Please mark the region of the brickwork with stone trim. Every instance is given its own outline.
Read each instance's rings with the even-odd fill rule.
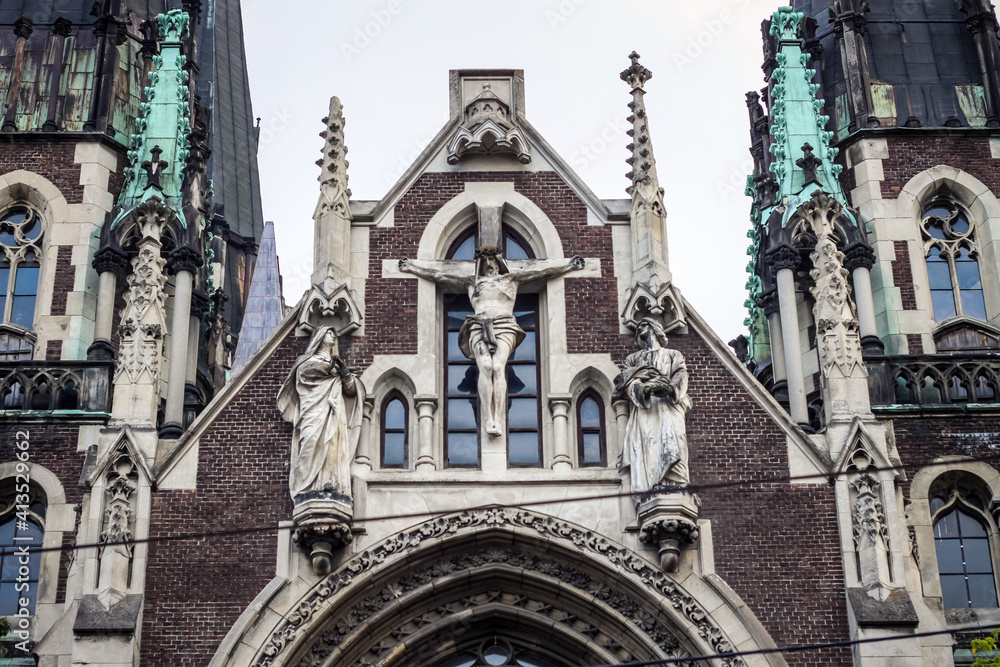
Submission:
[[[153,493],[150,538],[201,531],[214,531],[253,526],[273,526],[275,530],[228,537],[213,537],[151,545],[146,573],[146,594],[143,619],[141,665],[203,666],[243,611],[274,575],[277,550],[277,524],[291,518],[292,506],[288,486],[292,425],[281,420],[275,398],[295,359],[304,351],[309,338],[288,338],[199,438],[197,490],[163,490]],[[197,623],[187,623],[193,610],[197,610]]]

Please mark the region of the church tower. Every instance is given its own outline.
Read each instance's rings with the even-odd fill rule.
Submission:
[[[861,639],[906,626],[931,633],[996,616],[1000,550],[986,537],[998,534],[995,513],[1000,354],[1000,259],[993,249],[999,182],[992,164],[998,157],[998,23],[992,5],[974,0],[946,2],[859,0],[819,1],[780,8],[763,26],[765,89],[747,94],[754,166],[746,191],[752,197],[747,365],[797,422],[811,430],[834,464],[852,635]],[[959,664],[969,656],[965,636],[897,642],[897,654],[920,664]],[[876,648],[861,644],[854,649],[855,664],[883,664]]]

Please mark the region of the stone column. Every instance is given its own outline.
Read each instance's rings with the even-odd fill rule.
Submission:
[[[173,315],[171,325],[171,346],[164,422],[160,430],[160,438],[177,439],[184,431],[184,394],[187,369],[190,319],[194,274],[201,261],[200,255],[190,248],[183,246],[173,251],[168,260],[168,271],[175,273],[175,285]]]
[[[1000,66],[1000,45],[997,38],[997,19],[991,3],[983,0],[974,0],[960,3],[960,11],[966,14],[966,27],[972,33],[976,48],[983,84],[983,89],[987,114],[987,127],[1000,127]]]
[[[60,17],[54,22],[53,27],[54,42],[53,47],[54,54],[53,67],[50,84],[49,98],[47,108],[47,117],[42,127],[43,131],[52,132],[59,130],[56,120],[56,112],[59,94],[63,57],[66,37],[70,35],[72,27],[71,22],[64,17]]]
[[[555,470],[572,470],[572,458],[570,454],[568,427],[569,413],[572,397],[567,395],[549,395],[549,406],[553,420],[553,448],[554,454],[551,467]]]
[[[197,290],[192,293],[189,329],[187,362],[185,376],[185,396],[184,400],[185,426],[187,426],[204,406],[201,395],[197,388],[197,371],[202,325],[202,319],[208,311],[210,302],[205,294]]]
[[[875,261],[875,254],[871,247],[858,243],[846,248],[844,252],[845,256],[844,265],[852,274],[859,326],[859,331],[862,348],[865,353],[872,354],[880,354],[884,352],[884,345],[878,336],[876,327],[873,296],[871,286],[870,271]]]
[[[622,398],[618,398],[612,401],[612,406],[615,416],[618,437],[617,439],[619,456],[623,455],[622,454],[625,437],[625,432],[629,411],[629,400]],[[611,454],[609,451],[609,461]]]
[[[804,386],[804,377],[797,311],[794,270],[800,263],[800,255],[795,249],[783,244],[769,254],[769,260],[776,277],[781,327],[787,376],[790,412],[792,419],[801,425],[809,425],[807,404]]]
[[[833,18],[835,33],[841,55],[843,69],[848,82],[848,101],[850,117],[849,132],[865,127],[878,127],[878,121],[873,112],[873,104],[870,87],[870,78],[864,36],[867,31],[867,21],[865,17],[866,4],[861,0],[842,0],[836,7]]]
[[[371,456],[371,421],[374,411],[374,398],[370,396],[366,396],[364,401],[360,439],[354,462],[357,464],[365,466],[370,470],[374,467]]]
[[[437,395],[418,395],[414,397],[419,421],[419,433],[418,456],[416,463],[416,470],[433,470],[437,467],[433,456],[434,433],[434,416],[438,403]]]
[[[117,291],[117,283],[119,279],[124,280],[130,268],[130,263],[126,254],[107,246],[96,252],[92,265],[99,274],[99,287],[97,307],[95,318],[94,340],[88,349],[88,360],[113,360],[114,353],[111,343],[115,302]]]
[[[27,42],[32,32],[32,20],[22,16],[14,22],[14,33],[16,37],[16,42],[8,90],[7,104],[2,126],[2,131],[16,131],[16,120],[17,105]]]
[[[788,397],[787,374],[784,343],[781,328],[779,303],[776,289],[772,289],[760,295],[760,304],[767,319],[769,338],[771,348],[772,374],[773,383],[771,389],[772,396],[788,409]]]

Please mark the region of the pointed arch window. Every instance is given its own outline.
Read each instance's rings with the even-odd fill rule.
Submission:
[[[34,615],[36,605],[41,565],[41,553],[37,550],[42,548],[44,533],[43,529],[46,510],[45,494],[33,485],[28,486],[27,492],[16,485],[14,478],[7,478],[0,489],[0,615],[8,616],[19,615]],[[26,546],[30,551],[26,557],[23,552]]]
[[[925,211],[921,224],[934,319],[939,322],[959,315],[983,320],[987,318],[981,277],[978,265],[978,249],[975,224],[961,206],[950,200],[937,200]]]
[[[32,329],[35,312],[39,281],[42,226],[41,218],[35,210],[26,206],[17,205],[8,208],[0,214],[0,320],[28,329]]]
[[[406,468],[408,459],[408,413],[405,399],[399,391],[393,391],[384,398],[381,414],[381,468]]]
[[[577,403],[577,427],[578,461],[580,467],[595,466],[603,467],[607,465],[604,404],[597,392],[591,389],[582,394]]]
[[[474,360],[466,358],[459,348],[459,332],[467,316],[474,313],[467,295],[445,294],[444,299],[444,344],[446,398],[444,407],[445,431],[444,458],[446,467],[478,467],[480,463],[478,392],[478,369]],[[508,397],[507,435],[508,439],[508,465],[512,467],[538,467],[542,465],[540,380],[538,326],[539,322],[538,294],[525,293],[517,296],[513,313],[526,337],[511,355],[507,367]],[[505,259],[535,259],[530,245],[506,224],[501,226],[501,245]],[[474,225],[457,238],[446,255],[446,259],[472,261],[478,241],[478,228]]]
[[[929,506],[933,517],[935,547],[944,608],[994,608],[998,606],[994,562],[995,552],[990,543],[996,539],[996,527],[990,517],[980,492],[976,487],[962,480],[956,480],[946,484],[935,484]]]

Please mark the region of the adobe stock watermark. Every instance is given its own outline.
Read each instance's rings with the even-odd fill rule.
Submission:
[[[587,0],[561,0],[555,8],[546,10],[545,15],[551,29],[556,30],[560,24],[565,23],[569,18],[575,14],[580,5],[584,4]]]
[[[15,506],[16,527],[13,539],[18,566],[14,589],[18,595],[16,621],[12,625],[11,631],[20,641],[15,644],[16,649],[25,654],[30,654],[31,650],[28,645],[31,634],[31,620],[32,612],[30,608],[32,597],[31,585],[30,548],[39,549],[42,545],[33,543],[35,538],[30,528],[29,518],[30,496],[30,457],[29,430],[15,432],[15,445],[17,462],[15,468]]]
[[[678,71],[683,71],[685,67],[692,64],[723,35],[727,26],[731,25],[736,21],[737,13],[731,9],[726,8],[719,12],[714,18],[703,21],[701,30],[689,37],[685,45],[673,53],[673,60]],[[750,5],[750,0],[731,0],[731,4],[737,9],[745,9]]]
[[[288,129],[296,119],[295,115],[284,108],[277,110],[273,110],[271,115],[268,118],[266,124],[261,125],[261,117],[257,117],[257,127],[259,131],[258,142],[259,145],[267,145],[276,138],[276,136]]]
[[[588,166],[606,152],[609,147],[621,148],[624,153],[625,143],[618,140],[631,128],[631,124],[624,118],[614,118],[606,120],[598,135],[585,144],[579,147],[569,158],[574,169],[579,173],[584,172]]]
[[[403,4],[398,0],[390,0],[383,9],[374,10],[370,12],[371,20],[366,21],[362,26],[355,26],[352,42],[342,41],[339,47],[346,61],[350,62],[355,57],[360,55],[392,22],[395,16],[401,13]]]
[[[728,176],[728,180],[717,182],[717,189],[722,201],[727,201],[734,196],[740,197],[745,196],[746,185],[747,181],[747,175],[752,173],[754,168],[754,161],[750,158],[748,158],[737,166],[733,166]]]

